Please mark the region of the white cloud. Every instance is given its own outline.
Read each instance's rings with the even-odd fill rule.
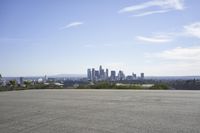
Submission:
[[[154,62],[154,65],[149,65],[149,64],[145,66],[144,65],[141,69],[146,72],[145,73],[145,74],[157,76],[187,76],[192,75],[190,76],[199,75],[200,67],[200,63],[194,63],[190,62],[192,63],[182,62],[162,62],[160,63]]]
[[[141,36],[137,36],[136,39],[143,42],[152,43],[164,43],[172,41],[171,40],[171,38],[167,36],[159,36],[161,35],[157,36],[147,37]]]
[[[147,57],[154,57],[159,58],[165,60],[177,61],[192,62],[190,61],[195,62],[200,62],[200,46],[196,46],[194,47],[188,47],[186,48],[182,47],[178,47],[173,49],[167,50],[157,53],[152,54],[148,54],[149,56]]]
[[[162,51],[157,53],[149,53],[146,55],[146,59],[152,61],[148,64],[148,68],[146,68],[148,71],[150,75],[158,74],[159,75],[197,75],[200,70],[200,46],[196,46],[194,47],[179,47],[167,50]]]
[[[156,33],[156,34],[149,37],[141,36],[136,36],[136,39],[143,42],[150,43],[164,43],[169,42],[176,38],[181,37],[195,37],[200,39],[200,22],[196,22],[188,25],[183,26],[183,28],[177,32]]]
[[[72,22],[63,27],[61,27],[61,29],[65,29],[73,27],[77,27],[78,26],[83,25],[83,22],[78,21],[76,22]]]
[[[164,13],[169,12],[169,10],[158,10],[156,11],[149,11],[141,13],[134,15],[132,16],[138,17],[145,16],[153,14]]]
[[[195,22],[197,23],[193,23],[189,25],[184,26],[184,31],[186,35],[194,36],[195,37],[200,38],[200,22]]]
[[[167,12],[171,10],[183,10],[184,8],[184,0],[153,0],[149,1],[136,5],[126,7],[120,10],[119,13],[123,13],[130,12],[137,13],[136,16],[142,16],[158,13],[163,13]],[[153,7],[157,9],[158,10],[152,10]],[[147,10],[150,9],[148,12],[144,10]]]

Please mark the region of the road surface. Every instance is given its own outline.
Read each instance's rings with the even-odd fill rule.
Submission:
[[[200,133],[200,91],[176,91],[174,90],[166,91],[134,90],[27,90],[21,91],[0,92],[0,133]]]

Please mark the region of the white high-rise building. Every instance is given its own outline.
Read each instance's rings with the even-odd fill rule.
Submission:
[[[88,80],[92,80],[92,74],[91,69],[88,69],[87,72],[87,76]]]

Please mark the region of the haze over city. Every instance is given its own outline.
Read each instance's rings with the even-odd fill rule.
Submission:
[[[103,0],[47,0],[0,0],[0,7],[0,73],[4,76],[33,76],[63,74],[86,74],[87,68],[94,67],[101,65],[110,70],[122,70],[128,74],[133,72],[138,73],[144,72],[148,76],[182,76],[199,75],[200,69],[200,8],[199,10],[200,1],[196,0]]]

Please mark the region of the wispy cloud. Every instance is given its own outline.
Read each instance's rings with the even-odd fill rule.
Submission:
[[[140,41],[148,43],[164,43],[172,41],[177,38],[182,37],[192,37],[199,38],[200,40],[200,22],[196,22],[192,23],[188,25],[183,26],[179,31],[175,32],[169,32],[161,33],[157,33],[154,35],[149,36],[149,37],[143,36],[139,35],[141,36],[136,36],[136,38],[139,42]]]
[[[194,36],[195,37],[200,38],[200,22],[197,22],[193,23],[189,25],[184,26],[184,31],[186,35]]]
[[[72,22],[63,27],[59,28],[61,29],[65,29],[73,27],[76,27],[84,24],[84,23],[80,21],[75,21],[77,22]]]
[[[171,11],[169,10],[158,10],[156,11],[149,11],[141,13],[140,13],[132,16],[138,17],[145,16],[153,14],[164,13]]]
[[[161,35],[157,36],[147,37],[141,36],[137,36],[136,39],[143,42],[152,43],[164,43],[172,41],[170,40],[172,39],[167,36],[159,36]]]
[[[168,75],[194,75],[198,74],[196,72],[200,71],[200,46],[195,46],[191,47],[175,47],[177,48],[170,49],[155,53],[150,53],[146,54],[146,59],[151,61],[152,62],[148,64],[148,71],[153,74],[156,73],[164,74],[168,73]]]
[[[173,49],[163,51],[158,53],[148,54],[147,53],[147,57],[152,57],[159,58],[165,60],[177,61],[181,61],[188,62],[186,61],[192,62],[190,61],[195,62],[200,62],[200,46],[197,46],[193,47],[177,47]]]
[[[159,76],[163,75],[174,76],[181,76],[198,75],[198,73],[196,73],[200,71],[200,63],[194,62],[196,63],[192,62],[183,62],[185,61],[180,62],[174,61],[173,62],[167,61],[169,62],[163,61],[152,61],[152,63],[147,65],[145,65],[149,67],[142,66],[142,70],[145,70],[148,75],[155,75]]]
[[[174,10],[183,10],[185,8],[184,5],[184,0],[152,0],[150,1],[149,1],[139,4],[126,7],[125,7],[118,12],[121,13],[135,13],[135,16],[144,16],[154,14],[163,13]],[[151,9],[154,8],[156,9]]]

